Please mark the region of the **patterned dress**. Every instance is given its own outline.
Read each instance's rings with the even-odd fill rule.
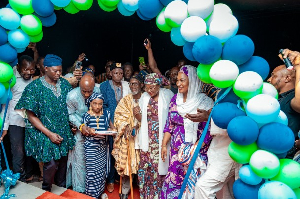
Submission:
[[[21,98],[15,108],[16,109],[24,109],[32,111],[40,120],[46,128],[62,137],[63,141],[59,145],[55,144],[43,133],[34,127],[26,120],[25,137],[25,150],[27,156],[31,156],[39,162],[48,162],[53,159],[57,160],[64,156],[68,156],[68,151],[72,149],[74,145],[74,137],[69,126],[69,117],[66,102],[67,93],[71,90],[71,85],[65,79],[61,78],[58,80],[56,86],[51,85],[45,81],[45,77],[42,77],[30,83],[25,89]]]
[[[148,132],[149,138],[149,148],[147,152],[141,150],[140,155],[140,162],[138,174],[139,185],[140,197],[142,199],[158,199],[160,195],[162,185],[164,180],[164,176],[158,174],[159,151],[159,130],[158,107],[158,103],[150,97],[149,103],[147,109]]]
[[[86,136],[84,144],[85,153],[86,175],[85,183],[86,183],[85,193],[90,196],[95,198],[99,198],[99,197],[103,192],[105,187],[107,168],[107,143],[105,138],[103,139],[96,136],[95,137],[91,136],[90,137]],[[88,112],[83,115],[83,123],[89,127],[97,130],[95,131],[103,131],[107,130],[109,125],[110,115],[109,111],[104,111],[104,114],[101,115],[98,122],[99,128],[97,126],[97,121],[95,117],[90,115]]]
[[[165,127],[164,132],[169,132],[171,135],[170,161],[170,165],[162,188],[161,197],[163,199],[177,199],[185,176],[186,170],[179,161],[178,152],[181,146],[185,141],[185,133],[183,117],[179,114],[177,110],[176,100],[177,94],[171,99],[168,117]],[[207,151],[209,146],[212,139],[208,130],[204,141],[204,145],[200,151],[200,155],[201,159],[207,163]],[[198,134],[198,139],[199,139],[206,124],[206,122],[201,122],[203,123],[199,123]]]

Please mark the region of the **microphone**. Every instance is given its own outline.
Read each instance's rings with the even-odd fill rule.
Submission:
[[[292,70],[293,68],[293,66],[289,58],[287,57],[282,59],[284,60],[283,61],[286,66],[286,67],[288,70]],[[283,49],[280,49],[279,52],[283,57]]]

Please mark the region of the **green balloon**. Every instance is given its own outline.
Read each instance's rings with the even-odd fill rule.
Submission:
[[[168,25],[173,28],[179,27],[182,25],[180,24],[179,24],[168,18],[165,19],[165,20],[167,24]]]
[[[63,8],[67,13],[71,14],[75,14],[79,12],[80,10],[76,7],[72,1],[67,5],[67,6]]]
[[[91,5],[92,7],[93,1],[94,0],[83,0],[85,1],[81,0],[72,0],[73,3],[77,9],[82,10],[86,10],[90,9]]]
[[[293,189],[293,190],[297,197],[297,199],[300,199],[300,188],[295,188],[297,189]]]
[[[241,164],[244,164],[249,163],[251,157],[254,152],[258,150],[258,146],[257,146],[256,142],[253,143],[249,145],[240,145],[233,142],[231,142],[228,147],[228,152],[230,157],[235,161]]]
[[[172,28],[172,27],[169,26],[166,22],[164,15],[165,8],[163,8],[163,9],[156,18],[156,24],[159,29],[164,32],[170,32]]]
[[[20,14],[24,15],[31,14],[35,11],[34,10],[32,6],[32,0],[9,0],[9,4],[13,9],[14,10]]]
[[[254,91],[246,91],[238,90],[235,88],[235,84],[234,83],[233,89],[234,93],[239,97],[243,99],[249,100],[251,98],[257,95],[262,93],[263,85],[260,85],[262,86],[258,89]]]
[[[34,15],[30,14],[31,15],[25,15],[21,18],[21,22],[20,24],[21,28],[24,32],[30,36],[34,36],[39,35],[42,31],[42,23],[39,18]]]
[[[3,123],[3,121],[0,116],[0,128],[1,130]]]
[[[35,36],[29,36],[30,40],[30,42],[36,43],[41,41],[43,37],[43,30],[41,33]]]
[[[202,64],[200,63],[197,68],[197,75],[199,79],[203,82],[208,84],[212,83],[211,78],[210,80],[209,72],[214,63],[210,64]]]
[[[117,6],[117,4],[121,1],[119,0],[100,0],[104,6],[112,8]]]
[[[16,78],[14,74],[12,77],[12,81],[10,87],[11,89],[16,83]],[[8,81],[6,82],[2,82],[2,83],[7,90],[9,87],[9,82]]]
[[[109,12],[114,11],[117,7],[118,6],[112,7],[108,7],[104,5],[101,1],[102,0],[98,0],[98,4],[101,9],[107,12]]]
[[[12,67],[8,64],[4,62],[0,61],[0,81],[1,83],[9,81],[13,76],[13,71]]]
[[[60,10],[64,8],[60,7],[54,5],[54,9],[56,10]]]
[[[280,168],[279,172],[275,177],[271,178],[271,180],[278,181],[282,182],[289,186],[289,187],[293,189],[298,188],[300,187],[300,164],[297,162],[293,160],[289,159],[280,159]]]

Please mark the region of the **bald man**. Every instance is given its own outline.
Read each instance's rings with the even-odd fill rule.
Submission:
[[[72,186],[74,191],[85,193],[85,177],[84,144],[84,139],[82,135],[89,135],[89,130],[85,125],[82,129],[82,132],[79,131],[79,127],[82,123],[82,115],[89,110],[85,102],[91,96],[93,92],[100,93],[100,89],[95,86],[95,81],[93,76],[89,74],[85,74],[81,79],[78,87],[69,92],[67,98],[67,104],[69,116],[69,120],[72,126],[73,126],[72,130],[75,134],[74,136],[76,141],[74,149],[69,151],[68,161],[67,166],[67,181],[66,183],[67,187]]]
[[[295,69],[291,70],[287,70],[286,65],[281,65],[277,67],[272,71],[271,76],[267,81],[272,84],[277,90],[279,95],[278,98],[280,105],[281,110],[285,113],[288,119],[288,125],[294,133],[296,139],[298,139],[298,133],[300,130],[300,87],[299,83],[300,75],[300,53],[295,51],[291,51],[285,48],[284,53],[284,57],[289,57]],[[294,148],[289,151],[287,157],[289,158],[293,158],[296,148],[300,149],[300,144],[297,140]]]

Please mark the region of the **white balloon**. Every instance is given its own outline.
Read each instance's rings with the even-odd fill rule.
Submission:
[[[197,39],[206,34],[206,25],[205,21],[201,18],[197,16],[191,16],[184,20],[181,26],[181,29],[180,29],[182,37],[187,41],[190,42],[195,42]]]
[[[220,85],[224,85],[223,87],[227,87],[232,85],[238,76],[239,72],[239,68],[238,67],[234,62],[227,60],[220,60],[216,62],[215,62],[211,68],[209,74],[210,77],[214,85],[218,87],[222,87]],[[224,83],[227,82],[226,84]]]
[[[288,119],[286,115],[283,111],[280,110],[279,114],[278,115],[278,116],[274,122],[276,122],[286,125],[288,125]]]
[[[209,16],[212,12],[214,8],[214,0],[189,0],[188,3],[188,12],[190,16],[198,16],[204,19]]]
[[[168,24],[169,25],[173,27],[179,27],[188,16],[187,5],[184,1],[179,0],[175,0],[175,1],[170,2],[167,6],[165,10],[165,18]],[[169,22],[170,20],[171,22],[171,23]]]
[[[221,15],[223,16],[217,17],[216,17],[211,21],[209,29],[209,34],[218,38],[221,42],[222,43],[226,42],[229,38],[233,37],[237,33],[239,26],[238,21],[233,15],[226,13],[225,13]]]
[[[269,95],[265,94],[259,94],[250,99],[247,103],[246,107],[246,111],[247,115],[256,121],[257,123],[264,124],[272,122],[277,118],[280,111],[280,105],[278,101],[273,97]]]
[[[127,10],[132,12],[137,10],[138,8],[138,4],[139,0],[122,0],[123,5]]]
[[[265,82],[264,81],[263,86],[262,94],[267,94],[277,99],[278,98],[278,94],[277,90],[272,84]]]
[[[240,91],[253,92],[259,89],[260,89],[263,84],[263,81],[261,77],[258,73],[251,71],[248,71],[241,73],[237,78],[234,85],[234,89]]]
[[[228,14],[232,14],[232,10],[225,4],[219,3],[220,4],[215,4],[214,7],[214,9],[211,15],[207,21],[206,20],[207,26],[208,27],[209,27],[212,20],[217,17],[221,16],[222,18],[222,15],[227,13]]]

